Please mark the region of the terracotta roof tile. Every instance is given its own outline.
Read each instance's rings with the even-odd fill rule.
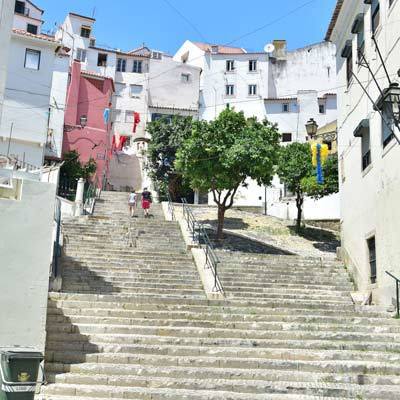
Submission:
[[[57,43],[61,43],[58,41],[52,36],[47,35],[43,34],[33,34],[28,32],[24,30],[18,29],[13,28],[13,33],[24,36],[30,37],[47,41]]]
[[[212,46],[218,46],[218,54],[245,54],[246,52],[243,48],[220,45],[216,45],[218,44],[212,45],[207,43],[201,42],[193,42],[194,44],[202,50],[206,52],[211,52],[212,50]]]
[[[337,2],[331,19],[325,38],[326,41],[330,41],[331,40],[331,36],[334,29],[341,10],[344,2],[344,0],[337,0]]]

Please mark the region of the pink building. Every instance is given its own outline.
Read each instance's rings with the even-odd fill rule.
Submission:
[[[109,161],[112,143],[111,136],[111,118],[109,117],[107,122],[105,121],[104,114],[112,100],[112,96],[115,90],[113,80],[95,73],[81,70],[81,65],[79,61],[74,61],[71,66],[70,81],[68,89],[65,116],[65,122],[63,144],[63,154],[74,149],[79,153],[81,162],[87,162],[91,157],[97,162],[97,175],[100,180],[104,175],[109,178]]]

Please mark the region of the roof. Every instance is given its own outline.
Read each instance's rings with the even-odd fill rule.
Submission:
[[[70,15],[81,18],[86,19],[90,21],[91,21],[95,22],[96,20],[94,18],[81,15],[76,13],[70,12],[69,11],[69,15]]]
[[[337,128],[337,120],[335,120],[323,126],[318,128],[316,135],[323,135],[329,133],[336,132]]]
[[[83,75],[90,78],[93,78],[101,80],[110,80],[112,83],[113,89],[115,92],[114,80],[110,77],[104,76],[98,73],[92,71],[82,70],[81,71],[81,75]]]
[[[44,10],[40,8],[32,2],[30,0],[26,0],[28,3],[34,7],[43,14],[44,12]]]
[[[272,98],[265,98],[264,101],[297,101],[297,97],[283,97],[279,98],[275,97],[270,97]]]
[[[173,107],[167,106],[153,105],[149,105],[150,108],[161,109],[165,110],[169,110],[173,111],[174,110],[181,111],[198,112],[198,109],[192,108]]]
[[[134,49],[127,53],[137,55],[145,57],[150,57],[152,52],[147,46],[141,46],[141,47]]]
[[[94,46],[89,46],[90,49],[92,49],[106,52],[110,53],[114,53],[118,55],[142,57],[148,58],[149,57],[145,56],[138,54],[134,54],[130,52],[124,52],[120,50],[115,49],[111,49]]]
[[[210,44],[202,42],[193,42],[193,44],[200,48],[202,50],[206,52],[211,52],[213,46],[218,46],[218,54],[245,54],[246,50],[242,48],[215,44]]]
[[[337,2],[331,19],[325,38],[326,41],[330,41],[332,33],[335,27],[341,10],[344,3],[344,0],[337,0]]]
[[[29,37],[35,39],[37,39],[54,43],[61,43],[52,36],[43,34],[33,34],[28,32],[24,30],[12,28],[12,32],[18,35],[23,36]]]

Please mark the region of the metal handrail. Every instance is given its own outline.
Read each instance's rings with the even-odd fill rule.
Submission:
[[[200,246],[204,251],[206,258],[205,268],[210,269],[214,277],[214,292],[222,292],[223,288],[218,278],[218,265],[220,261],[217,255],[216,255],[214,247],[208,235],[204,224],[197,221],[186,199],[182,197],[183,215],[187,223],[188,229],[191,232],[193,241],[198,242]]]
[[[395,276],[391,273],[387,271],[386,272],[387,276],[388,275],[395,280],[396,284],[396,298],[397,314],[397,318],[400,318],[400,306],[399,291],[399,287],[400,279]]]
[[[171,216],[172,221],[175,221],[175,214],[174,205],[173,203],[170,195],[168,191],[167,195],[168,203],[168,209]]]
[[[61,246],[60,242],[61,230],[61,201],[60,199],[56,197],[55,211],[54,216],[54,220],[56,224],[56,237],[54,242],[53,253],[53,261],[51,274],[54,279],[58,276],[58,262],[61,255]]]

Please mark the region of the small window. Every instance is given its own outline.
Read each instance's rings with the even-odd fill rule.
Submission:
[[[117,61],[117,71],[120,72],[126,72],[126,66],[127,60],[122,58],[118,58]]]
[[[319,112],[320,114],[324,114],[325,112],[325,104],[319,104]]]
[[[35,35],[38,33],[38,26],[31,24],[27,24],[27,32]]]
[[[372,0],[371,3],[371,22],[372,32],[375,33],[380,23],[380,4],[379,0]]]
[[[283,133],[282,136],[282,142],[291,142],[292,140],[292,133]]]
[[[249,72],[256,72],[257,70],[257,60],[249,60]]]
[[[161,52],[153,51],[152,54],[152,58],[154,59],[161,60],[162,58],[162,54]]]
[[[142,61],[134,60],[133,63],[133,68],[132,72],[135,73],[142,73],[142,63],[143,65]]]
[[[289,103],[283,103],[282,108],[282,112],[287,113],[291,110],[290,109]]]
[[[30,49],[26,49],[25,58],[25,62],[24,64],[25,68],[29,69],[38,70],[40,69],[40,65],[41,53],[40,51]]]
[[[352,40],[347,40],[345,46],[342,51],[341,56],[346,59],[346,73],[347,85],[349,86],[352,80],[353,76],[353,59]]]
[[[86,62],[87,53],[85,49],[78,48],[77,50],[76,59],[80,61],[81,62]]]
[[[226,96],[234,96],[234,85],[226,85]]]
[[[115,83],[115,96],[122,96],[124,91],[126,87],[125,84],[121,83],[117,83],[119,82]]]
[[[384,148],[390,143],[395,136],[394,133],[394,128],[395,124],[394,123],[393,114],[391,109],[391,105],[387,103],[385,103],[385,104],[382,115],[382,143]]]
[[[113,110],[112,111],[112,118],[113,122],[122,122],[122,110],[120,109],[115,109]]]
[[[184,83],[189,83],[190,81],[190,74],[184,73],[182,73],[181,76],[181,81]]]
[[[133,123],[134,121],[134,111],[126,111],[125,114],[125,123]]]
[[[130,96],[134,98],[139,98],[142,92],[143,88],[143,86],[141,85],[130,85]]]
[[[227,60],[226,63],[226,70],[227,72],[231,72],[235,70],[235,65],[234,60]]]
[[[18,1],[15,2],[15,13],[21,14],[25,15],[25,2],[16,0]]]
[[[368,238],[367,243],[369,254],[370,274],[370,280],[372,284],[376,283],[377,278],[376,261],[376,248],[375,237],[373,237],[369,239]]]
[[[103,53],[98,53],[98,59],[97,66],[106,67],[107,65],[107,54]]]
[[[257,95],[257,85],[255,84],[250,84],[248,88],[248,92],[249,96],[253,96]]]
[[[323,143],[324,144],[327,146],[329,151],[332,151],[332,145],[333,147],[332,142],[333,141],[328,140],[324,140]]]
[[[361,144],[362,155],[361,153],[362,159],[362,170],[365,170],[371,163],[371,158],[370,137],[370,132],[369,127],[364,129],[363,128],[361,139],[362,143]]]
[[[91,28],[87,26],[82,26],[81,29],[81,37],[86,38],[90,38],[91,30]]]

